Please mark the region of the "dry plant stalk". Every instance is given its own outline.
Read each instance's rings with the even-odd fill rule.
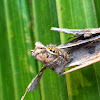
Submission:
[[[26,89],[26,91],[24,95],[22,96],[21,100],[23,100],[27,92],[35,90],[41,78],[43,71],[47,68],[51,69],[58,74],[61,75],[74,71],[87,66],[100,61],[100,28],[82,29],[64,29],[52,27],[51,30],[57,31],[69,34],[73,34],[76,39],[73,40],[64,44],[62,44],[58,46],[52,45],[52,44],[45,46],[41,43],[40,42],[36,42],[35,45],[36,46],[34,50],[31,50],[32,54],[33,57],[38,60],[44,65],[40,72],[38,73],[36,77],[32,79],[32,80]],[[75,66],[75,67],[71,69],[66,71],[67,72],[61,72],[67,67],[72,67],[70,66]]]

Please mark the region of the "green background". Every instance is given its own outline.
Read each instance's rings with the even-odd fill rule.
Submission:
[[[91,28],[100,27],[100,0],[0,0],[0,100],[20,100],[21,97],[24,93],[27,86],[30,82],[36,75],[42,67],[42,64],[34,59],[31,55],[30,49],[34,49],[35,45],[34,46],[35,42],[39,41],[45,45],[50,44],[50,43],[58,45],[61,43],[65,43],[70,36],[66,34],[51,31],[50,28],[53,27],[81,29],[86,28]],[[35,91],[27,93],[27,94],[24,100],[100,100],[100,62],[98,62],[98,63],[76,71],[62,76],[58,76],[56,73],[49,69],[45,70],[41,79],[40,83]]]

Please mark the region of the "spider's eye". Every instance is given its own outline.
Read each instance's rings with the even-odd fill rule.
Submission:
[[[52,51],[52,49],[49,50]]]
[[[55,51],[52,52],[55,53]]]

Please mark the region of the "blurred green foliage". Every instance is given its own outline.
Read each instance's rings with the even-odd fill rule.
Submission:
[[[35,58],[32,58],[30,50],[34,49],[34,45],[36,41],[40,41],[41,42],[45,45],[50,44],[50,43],[58,45],[61,43],[65,43],[70,36],[65,34],[59,34],[58,32],[54,32],[50,30],[51,27],[72,28],[91,28],[100,27],[100,13],[99,8],[100,4],[100,0],[0,0],[0,100],[20,100],[21,96],[23,95],[27,86],[35,75],[38,73],[42,66],[42,64],[34,59]],[[100,98],[100,72],[99,74],[100,66],[100,62],[95,64],[79,70],[68,74],[66,76],[59,76],[51,70],[47,69],[44,73],[39,85],[35,91],[27,93],[25,100],[81,100],[99,100]]]

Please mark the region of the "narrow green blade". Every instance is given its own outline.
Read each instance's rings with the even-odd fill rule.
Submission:
[[[58,32],[54,32],[50,30],[51,27],[70,28],[92,28],[99,27],[100,18],[100,14],[99,9],[100,1],[98,0],[0,0],[0,48],[0,100],[20,100],[22,95],[24,94],[26,88],[31,81],[33,77],[37,76],[36,75],[42,67],[43,66],[40,62],[35,60],[31,55],[30,49],[34,49],[35,45],[34,47],[35,42],[39,41],[45,45],[50,44],[50,43],[58,45],[61,43],[65,43],[70,36],[71,35],[63,34],[58,35],[60,34]],[[45,70],[41,79],[40,83],[35,91],[27,93],[27,94],[24,100],[81,100],[99,100],[100,98],[100,79],[99,69],[100,62],[95,64],[87,67],[74,72],[70,73],[65,76],[58,76],[56,73],[49,69]]]
[[[58,16],[58,20],[60,28],[72,28],[76,29],[93,28],[98,27],[96,12],[95,6],[96,6],[93,1],[94,0],[63,0],[63,2],[60,0],[56,0]],[[66,75],[66,81],[68,90],[68,94],[69,100],[98,100],[100,99],[99,86],[99,75],[97,69],[99,70],[99,63],[92,65],[87,67],[74,72],[70,73]],[[66,36],[61,33],[61,35],[60,35],[62,43],[67,42],[68,35],[66,35]]]

